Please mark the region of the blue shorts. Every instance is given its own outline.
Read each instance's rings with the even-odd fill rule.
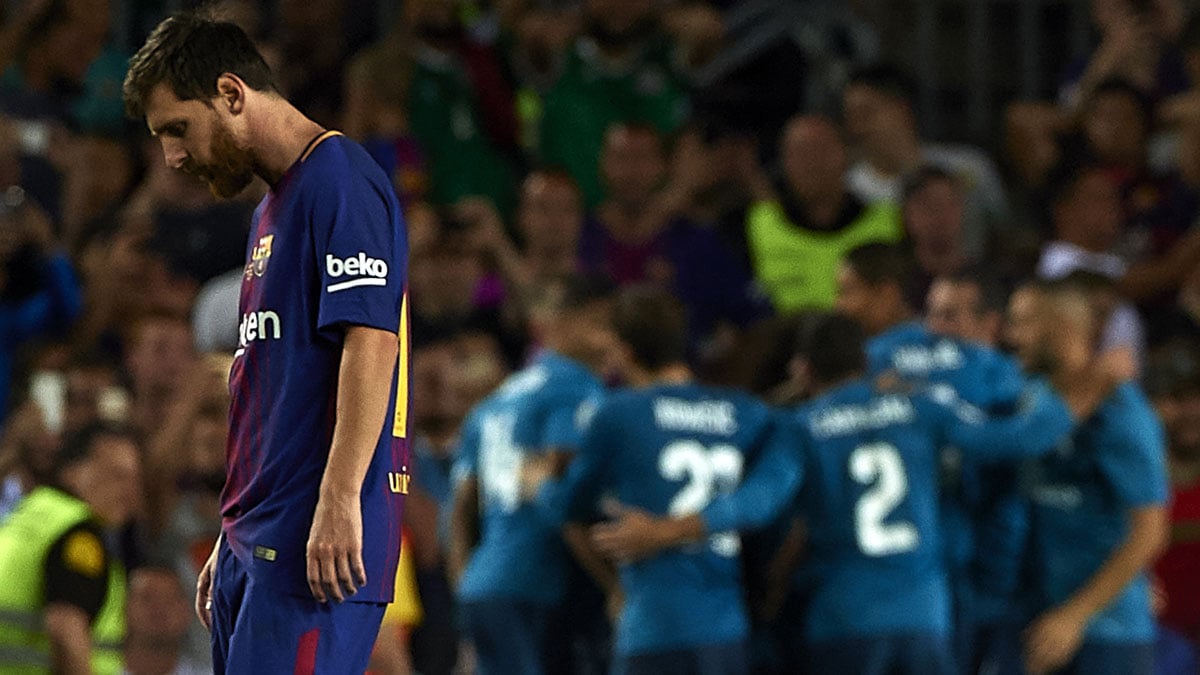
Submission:
[[[214,673],[240,675],[244,673],[330,674],[360,675],[366,670],[384,614],[385,604],[350,602],[321,604],[311,597],[290,595],[277,590],[256,585],[246,569],[223,540],[218,555],[212,593],[212,641]]]
[[[543,675],[547,672],[550,653],[549,635],[555,608],[526,601],[503,599],[465,601],[461,606],[464,632],[475,647],[478,675],[507,675],[519,673],[523,675]]]
[[[909,634],[905,635],[883,635],[876,637],[857,637],[810,643],[808,647],[809,673],[837,673],[841,675],[952,675],[955,671],[949,640],[944,637],[931,634]]]
[[[613,675],[748,675],[750,671],[747,646],[743,641],[728,644],[710,645],[692,648],[634,655],[614,658]]]

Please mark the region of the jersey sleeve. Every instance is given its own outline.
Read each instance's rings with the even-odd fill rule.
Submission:
[[[1025,377],[1016,361],[1000,353],[994,353],[990,376],[989,387],[992,393],[988,411],[989,414],[1012,414],[1018,406],[1022,397],[1025,387]]]
[[[1146,405],[1130,410],[1107,429],[1105,434],[1096,436],[1097,460],[1119,499],[1129,507],[1151,506],[1165,503],[1168,497],[1167,474],[1165,464],[1166,451],[1162,428]]]
[[[580,423],[593,412],[599,400],[599,395],[589,395],[589,392],[569,392],[557,397],[546,416],[539,445],[540,448],[573,451],[577,449],[581,442],[585,425]]]
[[[1075,421],[1065,403],[1044,382],[1032,382],[1026,390],[1015,414],[1003,417],[990,417],[977,408],[967,404],[957,397],[949,387],[934,387],[927,393],[932,413],[939,418],[942,433],[948,443],[974,455],[975,459],[995,461],[1016,460],[1042,455],[1054,449],[1073,431]]]
[[[473,477],[477,474],[480,437],[477,413],[472,412],[464,422],[461,429],[456,457],[452,470],[452,480],[455,485],[466,479]]]
[[[82,524],[70,530],[52,545],[47,556],[45,566],[45,604],[63,603],[77,607],[85,613],[91,622],[99,614],[106,596],[108,581],[108,557],[98,528],[90,524]]]
[[[789,504],[793,503],[802,478],[801,454],[798,447],[800,436],[780,413],[772,419],[762,447],[746,477],[732,494],[716,496],[700,513],[708,532],[757,529],[766,526]]]
[[[312,199],[314,249],[319,269],[320,289],[317,314],[317,330],[328,337],[337,336],[339,328],[348,325],[359,325],[395,332],[400,328],[401,298],[405,288],[406,251],[403,221],[395,198],[347,166],[344,172],[326,171],[332,185],[324,185]]]

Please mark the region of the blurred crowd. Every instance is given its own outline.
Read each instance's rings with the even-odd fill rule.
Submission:
[[[1170,433],[1173,488],[1178,492],[1172,547],[1160,565],[1161,621],[1189,641],[1200,640],[1200,357],[1200,81],[1200,21],[1181,0],[1091,0],[1095,46],[1064,69],[1057,100],[1009,102],[1000,154],[923,134],[913,80],[851,39],[874,28],[827,3],[811,3],[823,34],[849,36],[806,58],[822,65],[816,85],[776,58],[713,73],[728,58],[727,3],[658,0],[404,0],[392,26],[375,27],[369,2],[226,0],[213,9],[254,36],[288,97],[309,116],[362,142],[391,176],[405,206],[410,240],[415,471],[406,514],[406,585],[414,602],[391,623],[400,637],[379,654],[380,672],[448,673],[468,666],[454,629],[454,595],[445,570],[451,471],[459,426],[470,409],[531,356],[539,343],[539,289],[571,270],[602,274],[621,286],[652,282],[673,291],[687,309],[691,366],[706,380],[777,398],[787,396],[787,357],[798,312],[834,307],[838,264],[850,249],[872,242],[899,243],[915,263],[910,302],[941,324],[972,321],[986,341],[1000,336],[1007,293],[1026,278],[1079,278],[1104,318],[1102,349],[1133,360]],[[116,41],[109,0],[12,1],[0,29],[0,514],[33,486],[49,481],[62,439],[98,420],[126,425],[137,440],[140,476],[120,498],[133,508],[107,535],[130,574],[125,668],[135,675],[204,670],[207,638],[187,615],[192,581],[219,531],[230,357],[238,342],[237,304],[249,223],[263,184],[230,202],[217,202],[199,183],[164,166],[157,142],[123,115],[121,85],[128,56],[166,9],[151,2],[122,3],[131,42]],[[925,306],[935,279],[965,274],[992,279]]]

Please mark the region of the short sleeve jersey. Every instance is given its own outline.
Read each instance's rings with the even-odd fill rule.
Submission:
[[[234,554],[248,567],[255,582],[291,593],[306,594],[305,548],[333,435],[344,338],[349,327],[364,326],[397,334],[399,358],[393,368],[387,415],[362,485],[363,559],[369,583],[352,597],[352,601],[391,602],[401,539],[401,515],[409,478],[408,413],[409,349],[406,292],[407,241],[400,206],[387,176],[360,146],[333,131],[319,137],[269,192],[255,212],[240,296],[239,344],[229,378],[232,398],[227,459],[227,480],[222,496],[223,531]]]
[[[701,512],[714,498],[734,493],[777,438],[779,417],[760,401],[744,394],[691,384],[663,385],[612,394],[597,409],[587,428],[578,458],[570,467],[563,488],[568,520],[585,521],[603,496],[610,495],[622,503],[658,515],[682,516]],[[620,582],[626,599],[616,630],[615,653],[624,656],[723,644],[744,639],[748,632],[739,561],[741,545],[737,532],[717,532],[701,543],[660,553],[652,558],[620,566]]]
[[[577,421],[603,392],[603,385],[584,365],[552,352],[544,352],[527,368],[508,378],[499,389],[474,409],[463,426],[458,459],[454,471],[456,481],[473,476],[479,485],[480,540],[465,570],[458,590],[460,599],[468,601],[502,598],[523,600],[550,606],[561,601],[567,584],[567,559],[559,528],[542,514],[534,503],[521,498],[520,473],[526,457],[550,451],[576,451],[581,436]]]
[[[1033,505],[1032,577],[1038,587],[1037,605],[1040,609],[1058,605],[1076,592],[1102,566],[1129,533],[1129,509],[1165,504],[1168,498],[1163,430],[1150,404],[1136,385],[1129,383],[1120,386],[1075,433],[1071,441],[1038,461],[1027,478]],[[1101,641],[1149,642],[1155,635],[1148,575],[1141,573],[1089,623],[1085,639]]]

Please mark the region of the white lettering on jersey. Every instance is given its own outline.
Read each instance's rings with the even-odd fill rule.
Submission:
[[[655,421],[660,428],[672,430],[724,435],[728,436],[736,433],[738,427],[734,403],[727,401],[689,401],[681,399],[663,397],[655,400],[653,405]]]
[[[910,423],[915,417],[915,412],[911,404],[907,399],[897,396],[890,396],[875,400],[867,405],[852,405],[836,406],[820,412],[811,421],[812,433],[819,438],[827,438],[854,434],[862,431],[878,429],[897,424]]]
[[[343,259],[337,258],[330,254],[326,255],[326,272],[328,277],[335,279],[343,276],[356,277],[345,281],[329,285],[326,290],[330,293],[361,286],[386,286],[389,268],[384,260],[367,257],[365,252],[360,251],[357,256]]]

